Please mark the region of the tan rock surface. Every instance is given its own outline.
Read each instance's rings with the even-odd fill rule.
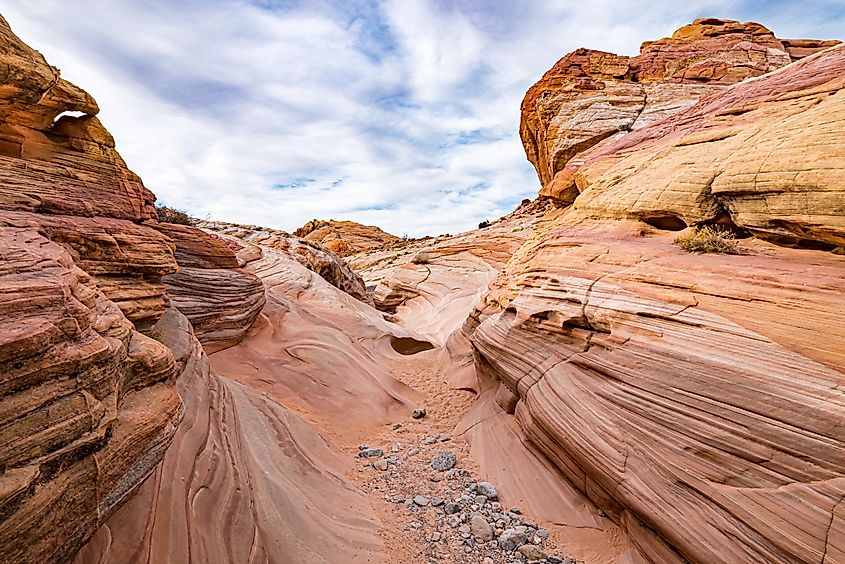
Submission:
[[[342,257],[365,251],[370,251],[401,240],[397,236],[389,234],[374,226],[367,226],[351,221],[319,220],[315,219],[294,231],[293,235],[322,245]]]
[[[650,220],[680,219],[680,226],[720,219],[724,216],[756,235],[784,243],[833,249],[845,245],[845,149],[840,141],[845,133],[845,46],[837,46],[768,75],[729,88],[668,120],[642,129],[597,152],[574,176],[582,195],[574,205],[582,215],[592,217],[632,217]]]
[[[528,91],[522,104],[522,119],[520,131],[528,159],[534,164],[543,187],[541,194],[559,198],[568,203],[574,199],[572,175],[590,155],[633,131],[686,109],[708,95],[737,82],[764,74],[838,43],[834,41],[794,40],[781,41],[761,24],[712,19],[701,19],[676,31],[672,37],[644,43],[638,56],[631,58],[588,49],[579,49],[563,57]]]
[[[547,214],[501,272],[464,327],[476,351],[479,382],[491,382],[475,421],[492,421],[510,413],[531,446],[539,449],[578,491],[571,494],[573,505],[584,495],[625,531],[643,558],[651,562],[835,562],[843,557],[841,506],[845,490],[845,409],[839,388],[845,383],[845,319],[842,304],[845,264],[840,256],[816,250],[788,249],[771,243],[832,250],[841,247],[845,197],[841,189],[842,88],[845,48],[836,45],[769,74],[725,88],[671,117],[595,146],[582,163],[558,174],[560,187],[571,177],[581,194],[567,194],[572,207]],[[739,241],[743,254],[733,256],[688,254],[674,244],[675,230],[694,223],[719,221],[737,225],[757,236]],[[563,532],[582,526],[572,511]],[[680,39],[698,41],[701,34],[687,28]],[[499,437],[470,427],[493,446]],[[655,56],[648,64],[670,68]]]
[[[185,417],[166,456],[137,494],[108,520],[76,558],[78,564],[142,562],[248,562],[252,561],[316,563],[381,561],[381,542],[375,531],[379,523],[363,494],[347,482],[344,476],[352,464],[351,459],[298,416],[253,389],[213,372],[186,319],[172,309],[155,329],[158,337],[176,353],[181,373],[178,382],[179,393],[185,399]]]

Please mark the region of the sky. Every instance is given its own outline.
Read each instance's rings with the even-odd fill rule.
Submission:
[[[72,0],[5,0],[0,11],[23,40],[38,50],[69,80],[93,94],[101,109],[100,118],[115,138],[120,154],[164,204],[183,209],[197,217],[292,230],[311,219],[349,219],[413,237],[463,231],[512,211],[519,201],[537,194],[540,182],[525,155],[518,135],[520,102],[526,90],[565,53],[582,46],[635,56],[642,41],[663,37],[699,16],[762,22],[780,37],[844,38],[845,0],[499,0]]]

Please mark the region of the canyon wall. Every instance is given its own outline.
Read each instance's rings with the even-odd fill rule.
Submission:
[[[0,90],[0,290],[0,414],[0,559],[9,562],[66,562],[156,469],[175,434],[184,412],[175,383],[180,373],[171,348],[161,341],[157,327],[172,304],[194,319],[200,337],[217,347],[232,345],[242,337],[264,304],[264,287],[254,275],[239,270],[235,255],[222,241],[195,228],[157,223],[153,196],[116,152],[114,140],[95,116],[99,107],[90,95],[65,80],[42,57],[13,34],[6,21],[0,18],[0,64],[3,86]]]
[[[758,25],[702,19],[666,39],[644,45],[640,56],[633,59],[580,50],[563,58],[529,93],[523,106],[523,141],[547,193],[569,206],[547,215],[500,273],[463,327],[474,347],[479,378],[496,382],[495,411],[512,415],[524,434],[582,494],[627,532],[642,559],[649,562],[837,562],[845,559],[845,407],[842,397],[845,332],[843,237],[845,233],[845,144],[845,47],[832,42],[780,40]],[[689,226],[718,225],[739,235],[740,255],[687,254],[672,240]]]

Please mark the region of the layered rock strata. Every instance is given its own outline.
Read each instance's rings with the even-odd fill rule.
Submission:
[[[175,257],[180,270],[163,278],[171,304],[188,318],[197,337],[209,353],[229,347],[241,341],[266,302],[264,286],[255,275],[240,268],[238,260],[233,251],[223,240],[196,227],[164,223],[157,223],[153,226],[175,243]]]
[[[642,559],[651,562],[837,562],[843,558],[845,527],[841,509],[845,488],[845,406],[842,399],[845,331],[841,289],[845,281],[845,262],[826,250],[841,250],[845,196],[842,191],[843,89],[845,47],[811,43],[823,50],[769,73],[720,90],[666,120],[656,122],[594,148],[573,174],[572,207],[547,215],[503,269],[464,327],[474,347],[479,380],[493,382],[488,413],[511,414],[528,440],[587,498],[626,531]],[[739,233],[741,255],[689,255],[673,242],[677,229],[718,223]],[[638,62],[639,78],[654,76],[644,71],[661,58],[655,56]],[[758,28],[747,41],[767,45],[772,40]]]
[[[563,57],[528,92],[523,100],[520,132],[528,158],[534,164],[543,187],[541,193],[570,203],[578,193],[573,178],[575,172],[592,153],[633,131],[684,110],[703,98],[740,81],[765,74],[838,43],[834,41],[780,40],[761,24],[712,19],[700,19],[674,32],[672,37],[644,43],[638,56],[630,57],[586,49],[579,49]]]
[[[364,225],[351,221],[320,220],[314,219],[293,232],[293,235],[322,245],[342,257],[366,251],[371,251],[401,241],[399,237],[385,232],[377,227]]]
[[[88,94],[66,81],[36,52],[21,42],[0,17],[0,63],[3,86],[0,92],[0,292],[0,483],[0,559],[9,562],[66,562],[97,528],[153,470],[169,444],[181,414],[181,404],[173,384],[174,362],[170,349],[137,331],[152,328],[167,307],[162,277],[177,270],[171,240],[138,222],[154,217],[153,196],[127,167],[114,149],[114,141],[95,116],[98,106]],[[70,111],[85,113],[81,117],[59,116]]]

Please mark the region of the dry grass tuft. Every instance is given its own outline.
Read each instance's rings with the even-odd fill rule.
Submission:
[[[675,238],[674,243],[678,245],[687,252],[698,253],[741,254],[734,234],[730,231],[708,226],[694,227],[686,233]]]

